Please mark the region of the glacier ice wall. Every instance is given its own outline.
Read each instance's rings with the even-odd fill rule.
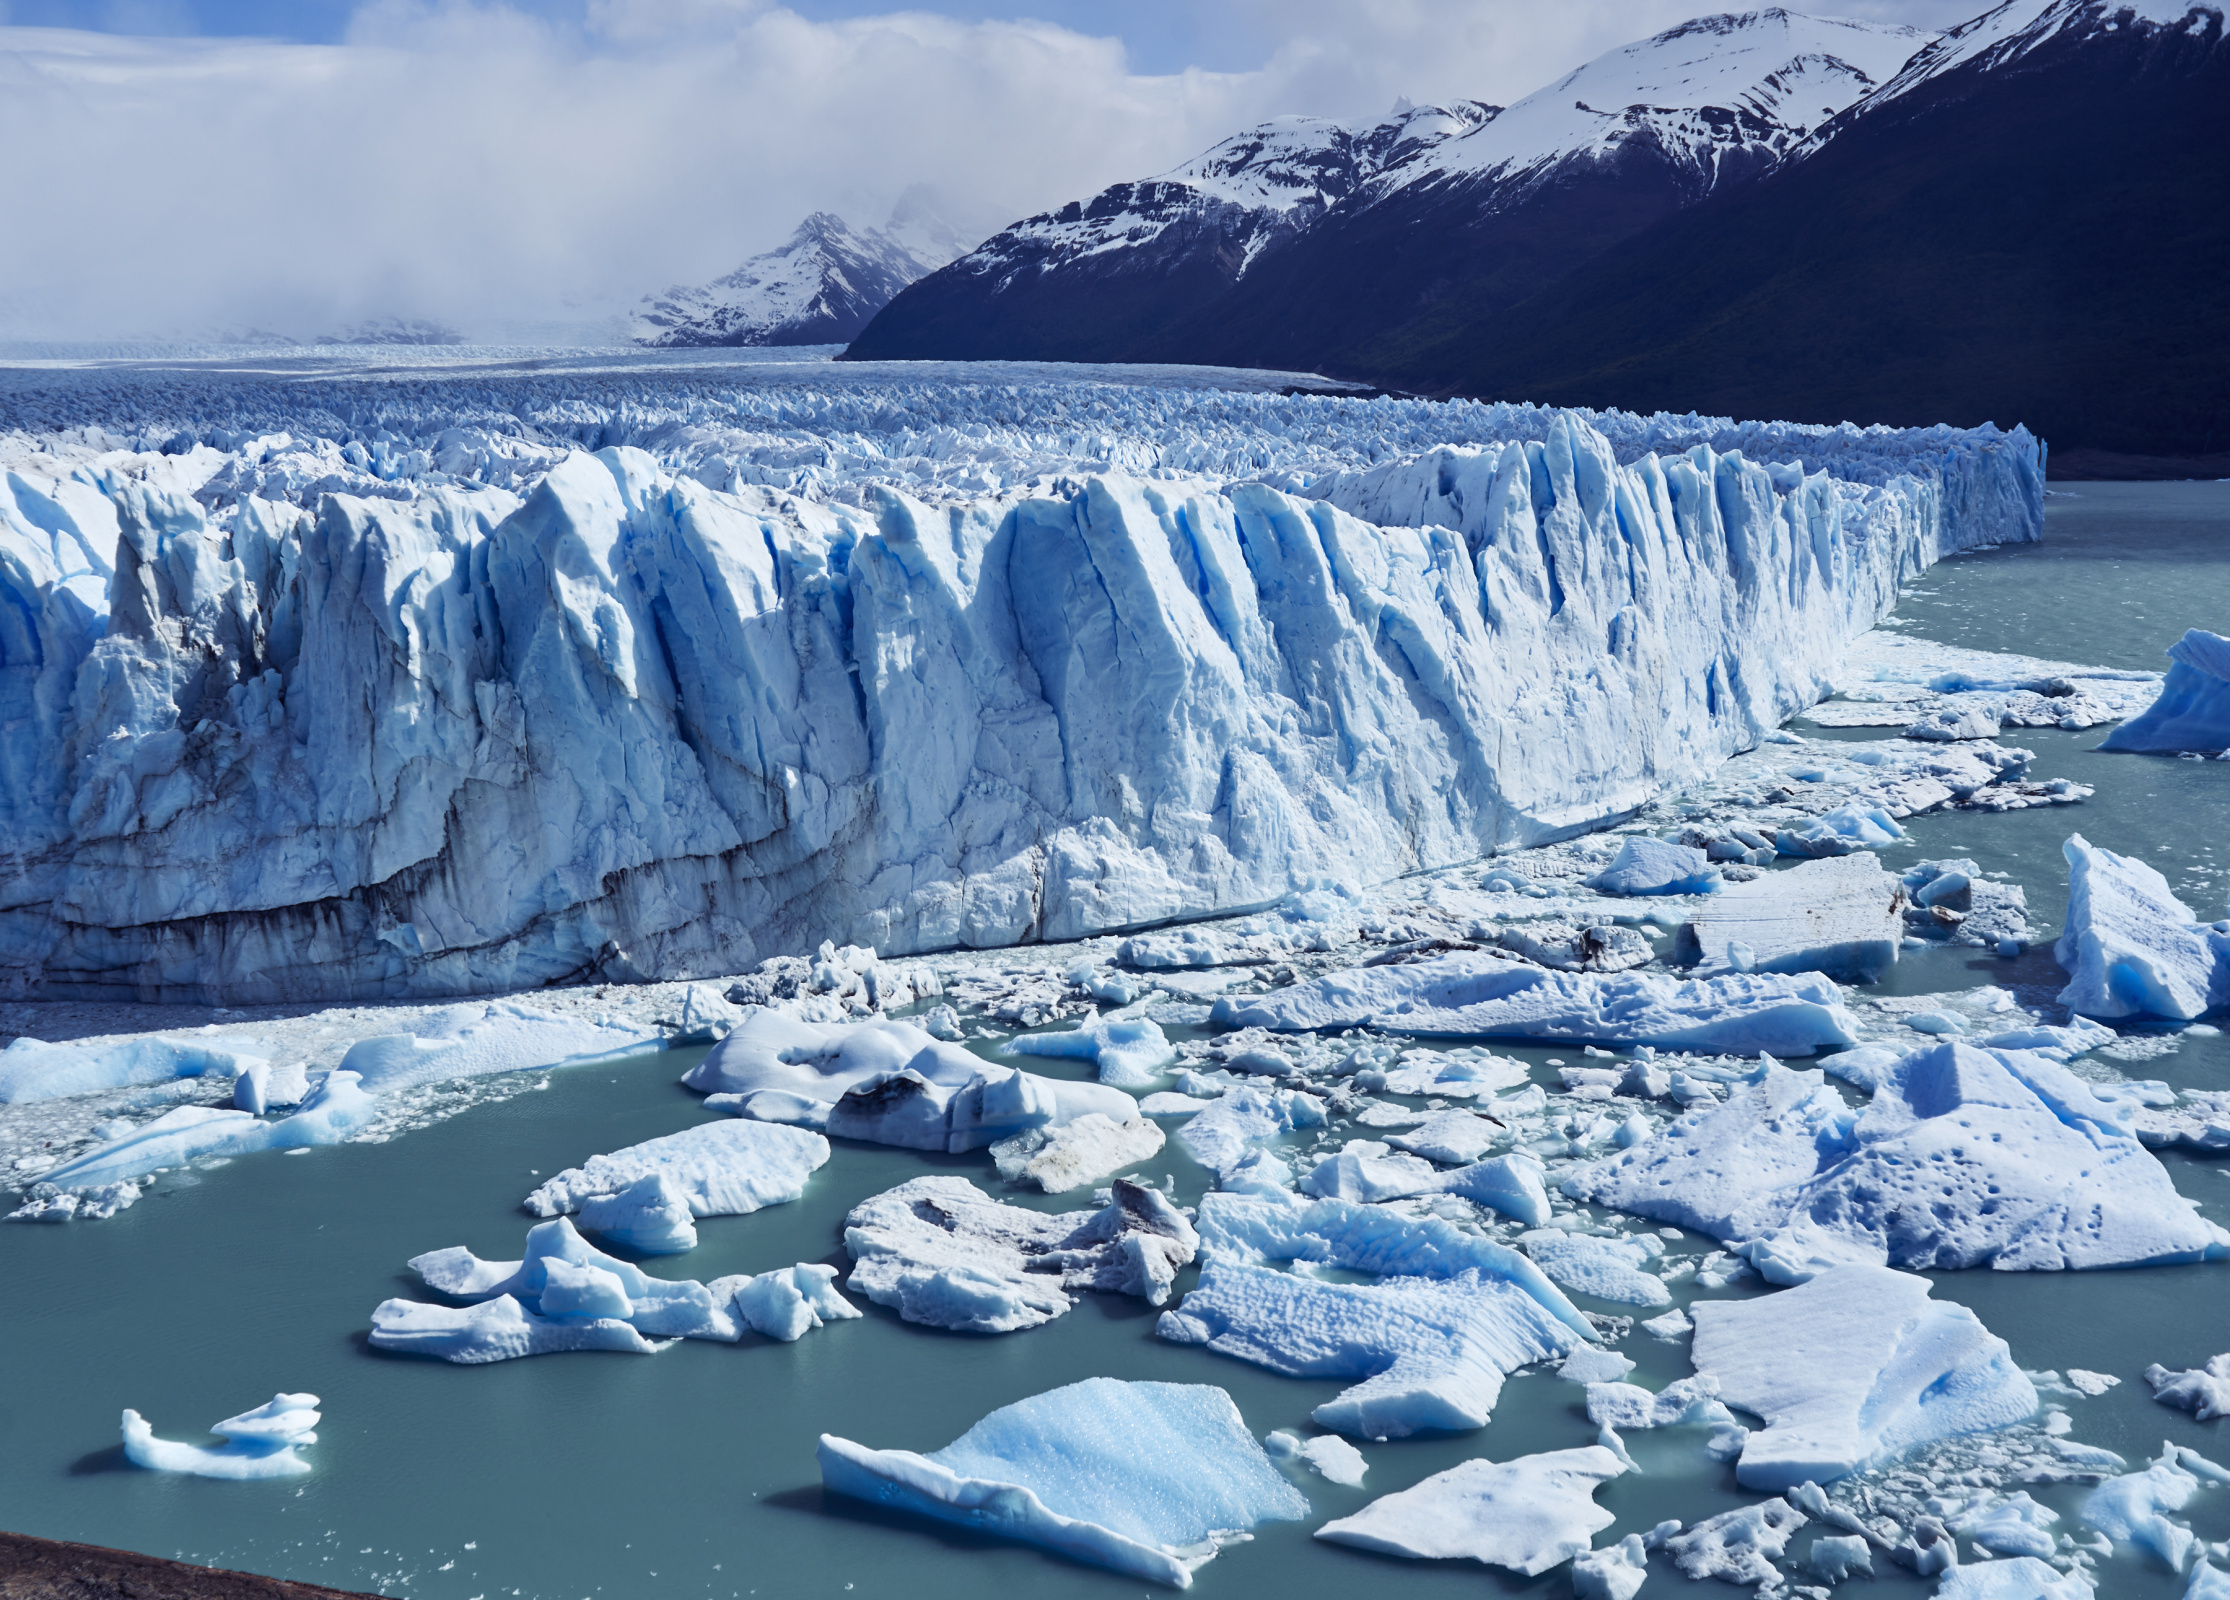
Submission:
[[[1516,438],[1269,483],[1110,474],[938,502],[873,485],[848,506],[712,474],[627,446],[554,453],[520,493],[426,470],[400,495],[210,492],[244,455],[200,441],[170,457],[42,458],[0,478],[0,977],[15,991],[254,1001],[463,993],[579,979],[718,975],[829,938],[903,952],[1059,938],[1263,905],[1326,873],[1372,881],[1595,825],[1723,759],[1827,691],[1844,643],[1888,611],[1899,585],[1955,549],[2040,535],[2043,451],[2024,433],[1931,431],[1824,472],[1695,444],[1627,460],[1586,413],[1543,413]]]

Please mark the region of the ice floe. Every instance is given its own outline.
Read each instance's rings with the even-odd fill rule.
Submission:
[[[1097,1211],[1054,1214],[1001,1204],[959,1176],[926,1176],[909,1181],[855,1205],[845,1220],[844,1242],[855,1263],[846,1287],[896,1311],[904,1320],[967,1332],[1000,1333],[1035,1327],[1069,1311],[1082,1291],[1132,1294],[1162,1305],[1178,1268],[1191,1262],[1199,1241],[1191,1222],[1157,1191],[1118,1178],[1111,1187],[1111,1201]]]
[[[220,1479],[243,1480],[278,1478],[309,1473],[313,1466],[296,1453],[299,1448],[316,1443],[320,1400],[316,1395],[280,1393],[261,1406],[213,1425],[209,1431],[226,1442],[214,1447],[155,1439],[151,1425],[135,1409],[122,1412],[123,1449],[128,1459],[141,1468]]]
[[[828,1139],[808,1129],[758,1122],[725,1120],[704,1124],[593,1157],[546,1180],[525,1198],[525,1210],[545,1219],[587,1207],[599,1197],[616,1195],[655,1176],[664,1179],[685,1202],[690,1217],[741,1215],[800,1198],[810,1175],[830,1158]]]
[[[1594,1502],[1596,1488],[1627,1470],[1626,1464],[1604,1446],[1587,1446],[1530,1455],[1503,1462],[1474,1459],[1376,1500],[1354,1514],[1328,1522],[1316,1531],[1316,1537],[1386,1554],[1425,1559],[1469,1559],[1535,1576],[1586,1551],[1594,1533],[1611,1524],[1615,1516]]]
[[[1557,1229],[1536,1228],[1515,1241],[1561,1288],[1626,1305],[1654,1307],[1670,1304],[1671,1295],[1663,1279],[1644,1269],[1663,1254],[1663,1241],[1648,1235],[1611,1239]]]
[[[1424,1035],[1515,1038],[1790,1056],[1859,1043],[1858,1026],[1833,982],[1816,976],[1747,975],[1688,980],[1656,974],[1593,975],[1547,971],[1483,954],[1459,953],[1397,965],[1352,969],[1255,998],[1219,1000],[1211,1016],[1215,1024],[1299,1031],[1361,1026]]]
[[[1424,1430],[1460,1430],[1485,1424],[1507,1374],[1533,1362],[1559,1357],[1595,1335],[1592,1327],[1536,1266],[1514,1250],[1432,1218],[1406,1218],[1350,1201],[1214,1193],[1203,1199],[1199,1218],[1204,1262],[1198,1285],[1156,1327],[1161,1337],[1243,1359],[1285,1375],[1362,1379],[1311,1414],[1325,1428],[1364,1438],[1400,1437]],[[1271,1261],[1313,1263],[1379,1275],[1375,1283],[1341,1283],[1261,1264]]]
[[[1077,1560],[1184,1589],[1220,1546],[1265,1520],[1300,1520],[1309,1503],[1274,1467],[1225,1391],[1211,1386],[1122,1381],[1098,1376],[994,1410],[944,1449],[927,1453],[872,1449],[833,1435],[822,1434],[817,1452],[824,1486],[834,1492],[1054,1550]]]
[[[1266,1090],[1243,1084],[1227,1092],[1183,1125],[1176,1137],[1201,1165],[1216,1173],[1219,1181],[1228,1181],[1248,1157],[1251,1146],[1302,1127],[1322,1126],[1327,1119],[1323,1098],[1298,1090]]]
[[[1675,957],[1697,963],[1700,976],[1721,972],[1820,973],[1844,981],[1875,981],[1895,962],[1904,932],[1905,889],[1899,877],[1882,869],[1871,853],[1818,859],[1731,886],[1707,902],[1681,927]]]
[[[2196,1369],[2174,1370],[2157,1363],[2147,1366],[2142,1375],[2157,1401],[2164,1405],[2190,1411],[2202,1422],[2230,1414],[2230,1352],[2210,1358]]]
[[[2110,1478],[2087,1495],[2080,1510],[2083,1521],[2116,1542],[2129,1545],[2174,1572],[2181,1572],[2198,1537],[2190,1527],[2167,1514],[2183,1509],[2201,1488],[2201,1474],[2210,1482],[2222,1482],[2230,1473],[2188,1448],[2164,1442],[2160,1455],[2144,1469]]]
[[[1065,1193],[1152,1156],[1161,1150],[1166,1138],[1160,1126],[1142,1118],[1120,1123],[1098,1113],[1088,1113],[1062,1124],[1028,1129],[990,1146],[996,1168],[1007,1181],[1033,1184],[1046,1193]]]
[[[2102,750],[2166,753],[2195,752],[2213,756],[2230,750],[2230,638],[2194,627],[2167,651],[2172,663],[2158,701],[2108,734],[2098,747]]]
[[[1114,1016],[1090,1019],[1074,1030],[1023,1034],[1002,1047],[1003,1054],[1079,1058],[1095,1061],[1101,1082],[1124,1088],[1151,1087],[1177,1056],[1157,1023],[1148,1017]]]
[[[416,1256],[409,1264],[431,1290],[470,1303],[460,1307],[390,1298],[373,1310],[370,1343],[377,1348],[473,1365],[563,1351],[598,1350],[653,1354],[666,1341],[685,1337],[735,1342],[747,1328],[787,1341],[826,1321],[860,1316],[834,1289],[835,1268],[811,1262],[756,1275],[732,1275],[705,1282],[657,1278],[588,1244],[565,1215],[529,1229],[525,1255],[520,1261],[486,1261],[460,1246]]]
[[[2054,954],[2071,979],[2059,996],[2060,1003],[2083,1016],[2111,1019],[2147,1014],[2186,1022],[2230,1001],[2230,924],[2201,925],[2157,871],[2137,859],[2094,846],[2076,833],[2063,846],[2070,870],[2068,914]]]
[[[1878,1267],[1848,1266],[1831,1270],[1798,1287],[1752,1300],[1699,1300],[1688,1308],[1696,1326],[1690,1352],[1698,1373],[1716,1381],[1721,1399],[1764,1420],[1765,1428],[1749,1432],[1736,1467],[1737,1481],[1753,1489],[1787,1490],[1806,1480],[1822,1484],[1944,1438],[2006,1426],[2034,1415],[2039,1403],[2035,1388],[2011,1357],[2008,1347],[1964,1307],[1931,1299],[1928,1280]]]
[[[1299,1187],[1311,1196],[1370,1202],[1427,1194],[1454,1194],[1473,1200],[1524,1224],[1537,1227],[1549,1220],[1551,1207],[1540,1160],[1528,1152],[1518,1152],[1449,1169],[1438,1169],[1416,1156],[1390,1151],[1386,1144],[1370,1140],[1351,1140],[1335,1155],[1317,1163]]]
[[[2103,1097],[2046,1056],[1948,1042],[1912,1052],[1880,1071],[1871,1102],[1854,1112],[1819,1074],[1769,1066],[1761,1081],[1738,1090],[1722,1105],[1691,1110],[1650,1139],[1571,1173],[1561,1185],[1568,1195],[1694,1229],[1730,1243],[1774,1282],[1797,1282],[1839,1262],[1870,1261],[1917,1269],[1992,1266],[2002,1270],[2056,1270],[2217,1259],[2230,1254],[2230,1234],[2202,1217],[2131,1131],[2136,1105]]]

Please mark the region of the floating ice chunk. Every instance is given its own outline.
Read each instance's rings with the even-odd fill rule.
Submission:
[[[339,1066],[359,1075],[366,1090],[377,1094],[439,1082],[538,1068],[599,1064],[662,1048],[666,1035],[660,1028],[623,1026],[548,1013],[513,1002],[457,1005],[428,1019],[424,1033],[363,1038],[351,1046]]]
[[[1928,742],[1953,742],[1994,739],[2001,733],[2003,725],[1997,712],[1987,705],[1950,705],[1932,712],[1911,724],[1902,732],[1905,738]]]
[[[807,1332],[832,1320],[856,1319],[865,1315],[839,1294],[834,1286],[839,1269],[823,1264],[805,1263],[758,1274],[736,1285],[731,1299],[737,1313],[754,1332],[786,1342],[793,1342]]]
[[[1878,849],[1905,839],[1905,832],[1885,809],[1855,800],[1797,827],[1778,831],[1774,842],[1780,855],[1800,857],[1822,857],[1847,855],[1861,849]]]
[[[1810,1571],[1832,1583],[1839,1582],[1853,1574],[1871,1574],[1873,1570],[1871,1547],[1863,1536],[1851,1534],[1818,1537],[1813,1541],[1806,1563]]]
[[[1588,886],[1604,893],[1622,896],[1686,895],[1715,893],[1721,886],[1721,875],[1702,850],[1646,836],[1628,837],[1611,863],[1586,881]]]
[[[243,1049],[172,1041],[149,1035],[99,1047],[47,1042],[20,1036],[0,1052],[0,1104],[27,1103],[110,1089],[209,1075],[237,1077],[250,1066],[266,1064],[260,1054]]]
[[[698,1241],[689,1198],[664,1171],[652,1171],[616,1192],[591,1196],[579,1205],[580,1226],[641,1255],[682,1253],[694,1249]]]
[[[1338,1434],[1324,1434],[1305,1439],[1284,1429],[1269,1434],[1264,1442],[1267,1453],[1274,1459],[1285,1460],[1298,1458],[1306,1461],[1312,1469],[1329,1481],[1351,1487],[1361,1485],[1366,1474],[1367,1463],[1359,1450]]]
[[[1313,1169],[1301,1187],[1310,1195],[1373,1203],[1412,1195],[1444,1193],[1460,1195],[1491,1207],[1532,1227],[1547,1222],[1551,1210],[1540,1160],[1529,1153],[1519,1152],[1443,1172],[1413,1155],[1389,1153],[1384,1143],[1357,1139]]]
[[[1931,1504],[1949,1530],[1965,1536],[1978,1545],[2002,1555],[2049,1557],[2056,1547],[2052,1526],[2059,1521],[2058,1513],[2042,1505],[2023,1491],[2007,1495],[1985,1492],[1962,1503],[1938,1501]]]
[[[1146,1117],[1189,1117],[1205,1109],[1215,1102],[1211,1099],[1197,1098],[1189,1094],[1167,1091],[1157,1091],[1143,1097],[1139,1103],[1140,1112]]]
[[[1803,1055],[1823,1047],[1857,1044],[1858,1029],[1833,982],[1813,975],[1741,975],[1689,980],[1653,974],[1604,975],[1545,971],[1482,954],[1458,953],[1401,965],[1349,970],[1257,997],[1219,1000],[1210,1019],[1217,1024],[1297,1031],[1366,1026],[1408,1033],[1652,1046],[1701,1051]]]
[[[1074,1030],[1023,1034],[1003,1045],[1002,1054],[1090,1059],[1098,1064],[1100,1082],[1123,1088],[1151,1087],[1177,1056],[1156,1021],[1144,1016],[1113,1016],[1090,1019]]]
[[[1647,1579],[1647,1548],[1642,1534],[1631,1534],[1616,1544],[1580,1554],[1572,1561],[1571,1580],[1575,1600],[1633,1600]]]
[[[1593,1500],[1597,1486],[1625,1472],[1627,1465],[1602,1445],[1529,1455],[1500,1463],[1477,1458],[1374,1501],[1355,1514],[1324,1524],[1315,1537],[1393,1555],[1427,1559],[1470,1559],[1533,1576],[1587,1551],[1592,1535],[1616,1519]]]
[[[1729,887],[1683,925],[1676,943],[1676,958],[1699,963],[1700,972],[1743,971],[1770,973],[1818,972],[1839,980],[1872,982],[1894,964],[1903,935],[1904,890],[1898,877],[1883,870],[1870,854],[1812,860]],[[1741,962],[1734,958],[1736,944],[1750,952]]]
[[[459,1364],[484,1364],[542,1354],[589,1350],[652,1354],[659,1348],[624,1320],[608,1319],[581,1321],[543,1317],[526,1309],[516,1297],[507,1294],[467,1307],[450,1307],[390,1298],[373,1310],[371,1345],[399,1353],[441,1358]]]
[[[2096,1397],[2119,1385],[2122,1379],[2112,1375],[2069,1367],[2065,1375],[2067,1383],[2085,1396]]]
[[[294,1115],[271,1123],[242,1110],[182,1105],[41,1176],[41,1183],[63,1190],[93,1189],[130,1182],[162,1169],[181,1165],[200,1157],[335,1144],[370,1121],[377,1111],[377,1100],[360,1090],[355,1073],[337,1069],[329,1073]]]
[[[1552,1229],[1538,1229],[1521,1236],[1516,1242],[1560,1287],[1617,1303],[1648,1307],[1670,1304],[1670,1292],[1662,1279],[1642,1269],[1663,1253],[1662,1241],[1647,1235],[1614,1240]]]
[[[2065,1060],[2111,1043],[2118,1037],[2113,1030],[2078,1015],[2072,1015],[2064,1025],[2038,1025],[2002,1031],[1982,1038],[1978,1042],[1992,1049],[2030,1051]]]
[[[1665,1343],[1680,1343],[1693,1333],[1693,1323],[1686,1311],[1676,1308],[1657,1317],[1643,1321],[1640,1326],[1654,1338]]]
[[[1509,1057],[1495,1056],[1475,1047],[1453,1052],[1405,1050],[1398,1065],[1371,1078],[1376,1087],[1395,1094],[1468,1099],[1528,1082],[1530,1069],[1525,1062]],[[1370,1074],[1356,1074],[1359,1080],[1370,1078]]]
[[[999,1333],[1033,1327],[1066,1313],[1082,1290],[1134,1294],[1158,1305],[1166,1300],[1177,1269],[1192,1260],[1199,1241],[1192,1224],[1157,1192],[1118,1178],[1109,1205],[1096,1212],[1051,1214],[1000,1204],[960,1177],[932,1176],[915,1179],[858,1204],[845,1219],[845,1244],[855,1263],[847,1287],[915,1322],[970,1332]]]
[[[268,1149],[292,1149],[337,1144],[372,1121],[379,1109],[378,1098],[361,1087],[356,1074],[342,1067],[327,1073],[291,1116],[266,1124]]]
[[[1298,1090],[1266,1090],[1243,1084],[1232,1089],[1178,1130],[1177,1138],[1201,1165],[1217,1173],[1220,1182],[1246,1156],[1250,1144],[1302,1127],[1322,1125],[1326,1119],[1322,1099]]]
[[[1142,1119],[1119,1123],[1095,1112],[1052,1127],[1031,1128],[991,1146],[991,1153],[1001,1176],[1012,1182],[1033,1183],[1045,1193],[1064,1193],[1153,1156],[1162,1149],[1166,1138],[1158,1124]]]
[[[316,1395],[278,1393],[266,1404],[214,1425],[209,1431],[226,1442],[216,1448],[155,1439],[150,1425],[135,1409],[122,1412],[123,1445],[127,1458],[142,1468],[221,1479],[244,1480],[285,1477],[309,1473],[312,1465],[295,1454],[298,1447],[316,1443],[320,1401]]]
[[[2194,627],[2166,651],[2172,662],[2159,697],[2151,707],[2112,730],[2097,748],[2101,750],[2164,753],[2194,752],[2213,755],[2230,748],[2230,638]]]
[[[912,1024],[883,1019],[859,1023],[816,1024],[758,1007],[681,1080],[687,1086],[708,1093],[707,1107],[751,1119],[825,1128],[833,1135],[957,1153],[990,1144],[1028,1128],[1096,1113],[1117,1121],[1133,1121],[1139,1114],[1133,1097],[1109,1086],[1065,1081],[1000,1068],[958,1045],[940,1041]]]
[[[2193,1568],[2182,1600],[2230,1600],[2230,1574],[2203,1558]],[[2087,1591],[2078,1597],[2069,1597],[2069,1600],[2091,1600]]]
[[[1198,928],[1185,928],[1168,932],[1126,938],[1117,946],[1116,960],[1123,965],[1146,970],[1163,970],[1214,967],[1231,958],[1221,935]]]
[[[1665,1547],[1683,1573],[1692,1579],[1716,1578],[1734,1584],[1753,1585],[1770,1583],[1779,1577],[1773,1563],[1784,1554],[1790,1536],[1808,1519],[1784,1499],[1776,1498],[1714,1516],[1666,1540]]]
[[[1404,1134],[1388,1138],[1388,1145],[1442,1164],[1459,1165],[1474,1162],[1508,1135],[1508,1129],[1498,1121],[1463,1108],[1431,1113],[1422,1124]]]
[[[2092,1581],[2080,1570],[2062,1572],[2035,1556],[2020,1556],[2010,1559],[1956,1567],[1942,1575],[1935,1600],[2092,1600],[2096,1592]]]
[[[1715,1379],[1726,1403],[1763,1418],[1767,1427],[1749,1434],[1737,1466],[1737,1481],[1753,1489],[1784,1490],[1806,1480],[1821,1484],[1891,1459],[1936,1440],[2006,1426],[2035,1414],[2036,1389],[2013,1361],[2004,1341],[1989,1333],[1966,1307],[1931,1300],[1928,1280],[1878,1267],[1846,1266],[1824,1273],[1805,1285],[1751,1301],[1700,1300],[1689,1308],[1696,1327],[1691,1349],[1697,1372]]]
[[[1200,1208],[1205,1269],[1181,1307],[1164,1315],[1156,1331],[1175,1342],[1199,1344],[1287,1375],[1365,1379],[1312,1413],[1321,1426],[1362,1437],[1395,1437],[1426,1429],[1470,1429],[1487,1420],[1506,1374],[1523,1365],[1561,1355],[1594,1335],[1591,1327],[1536,1267],[1512,1250],[1432,1218],[1407,1219],[1351,1202],[1210,1194]],[[1387,1275],[1375,1284],[1339,1284],[1253,1265],[1262,1260],[1306,1261]]]
[[[308,1096],[310,1088],[304,1064],[298,1062],[275,1065],[262,1061],[244,1061],[236,1075],[233,1101],[234,1107],[259,1116],[274,1108],[298,1104]]]
[[[2230,1414],[2230,1352],[2210,1358],[2201,1368],[2176,1371],[2157,1363],[2146,1367],[2143,1376],[2158,1403],[2193,1412],[2202,1423]]]
[[[2199,1489],[2199,1478],[2177,1463],[2178,1447],[2165,1442],[2160,1456],[2145,1469],[2106,1480],[2087,1497],[2081,1509],[2082,1520],[2110,1538],[2153,1556],[2171,1571],[2181,1571],[2197,1537],[2189,1527],[2166,1514],[2183,1508]]]
[[[1182,1588],[1223,1542],[1266,1520],[1298,1520],[1308,1513],[1307,1499],[1280,1476],[1224,1391],[1214,1387],[1092,1378],[992,1411],[953,1444],[925,1456],[901,1450],[876,1450],[824,1433],[817,1450],[824,1486],[834,1492],[1049,1548],[1081,1561]]]
[[[1636,1362],[1620,1353],[1592,1345],[1577,1347],[1559,1366],[1557,1375],[1566,1381],[1589,1385],[1616,1382],[1634,1370]]]
[[[828,1160],[831,1146],[820,1134],[796,1127],[740,1120],[725,1120],[703,1124],[590,1158],[582,1166],[565,1169],[533,1190],[523,1203],[530,1213],[545,1218],[580,1209],[595,1197],[615,1194],[653,1175],[663,1177],[686,1202],[690,1217],[740,1215],[800,1198],[810,1175]]]
[[[2202,928],[2159,873],[2139,860],[2093,846],[2077,833],[2063,847],[2070,869],[2070,897],[2065,929],[2054,948],[2055,958],[2071,977],[2058,999],[2070,1009],[2089,1017],[2110,1019],[2143,1014],[2188,1021],[2230,1001],[2230,934],[2220,926]]]
[[[2204,1219],[2130,1131],[2135,1105],[2102,1098],[2055,1061],[2016,1052],[1989,1052],[1954,1041],[1913,1052],[1887,1071],[1867,1108],[1854,1115],[1817,1075],[1776,1067],[1717,1107],[1691,1110],[1647,1142],[1570,1174],[1564,1192],[1710,1234],[1738,1248],[1773,1282],[1796,1282],[1836,1262],[1872,1261],[1919,1269],[1991,1265],[2002,1270],[2051,1270],[2214,1259],[2230,1253],[2230,1234]]]
[[[1589,1420],[1600,1427],[1622,1432],[1686,1425],[1732,1422],[1732,1415],[1718,1397],[1717,1380],[1707,1375],[1678,1380],[1656,1394],[1636,1384],[1613,1381],[1590,1383],[1586,1390],[1586,1402]]]

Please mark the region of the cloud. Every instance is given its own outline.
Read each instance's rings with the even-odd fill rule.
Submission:
[[[1252,71],[1139,74],[1122,40],[1031,21],[968,21],[928,12],[817,21],[765,0],[592,0],[568,23],[467,0],[379,0],[358,10],[342,45],[136,37],[18,28],[0,32],[0,214],[11,218],[11,246],[0,254],[0,332],[105,338],[248,325],[305,335],[369,314],[436,316],[480,335],[607,313],[671,282],[704,280],[781,239],[807,211],[832,206],[868,223],[916,181],[1012,217],[1169,167],[1253,121],[1292,110],[1344,116],[1382,112],[1395,96],[1514,98],[1591,55],[1689,15],[1694,6],[1655,0],[1378,1],[1228,0],[1232,23],[1259,29],[1267,50]]]

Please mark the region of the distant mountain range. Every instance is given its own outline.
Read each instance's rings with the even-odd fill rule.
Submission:
[[[894,295],[846,351],[849,359],[996,358],[1198,362],[1317,371],[1406,390],[1837,422],[2025,422],[2054,444],[2056,472],[2230,472],[2230,206],[2230,60],[2221,7],[2164,0],[2011,0],[1943,36],[1775,10],[1703,18],[1607,54],[1504,110],[1476,103],[1411,110],[1363,126],[1285,118],[1229,140],[1177,170],[1017,223]]]
[[[634,315],[630,332],[635,342],[653,347],[774,346],[844,343],[854,338],[901,289],[964,253],[972,240],[943,219],[934,196],[919,184],[904,194],[882,229],[856,228],[829,211],[810,214],[785,244],[747,260],[733,272],[704,286],[673,288],[646,299]]]

